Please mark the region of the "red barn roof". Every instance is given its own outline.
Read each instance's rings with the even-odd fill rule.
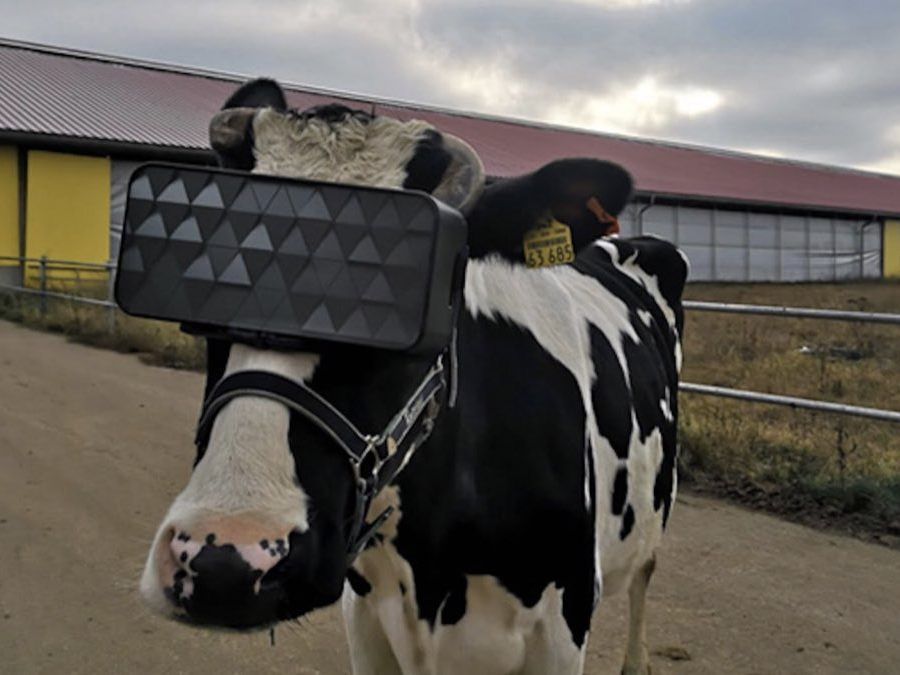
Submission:
[[[480,154],[489,175],[500,177],[523,174],[555,159],[566,157],[596,157],[618,162],[631,172],[641,193],[726,202],[752,202],[770,205],[900,216],[900,177],[619,136],[426,107],[286,84],[291,105],[302,108],[337,100],[402,119],[421,118],[468,141]],[[158,149],[203,151],[207,147],[207,121],[244,77],[10,41],[0,39],[0,142],[24,138],[75,139]]]

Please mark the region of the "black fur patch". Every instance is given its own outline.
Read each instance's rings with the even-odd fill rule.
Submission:
[[[635,521],[634,511],[631,505],[629,504],[626,509],[623,518],[619,536],[621,541],[627,538],[633,528]]]
[[[358,572],[353,568],[348,568],[346,576],[351,588],[358,596],[363,597],[367,595],[372,589],[371,584]]]
[[[625,506],[628,490],[628,471],[627,467],[620,467],[617,471],[614,481],[614,487],[612,501],[612,511],[613,515],[621,515]]]
[[[286,110],[287,105],[284,93],[280,86],[273,80],[266,78],[259,78],[248,82],[241,86],[223,105],[222,109],[243,107],[252,108],[272,107],[277,110]]]
[[[466,601],[467,581],[465,576],[459,576],[457,581],[450,590],[442,607],[440,617],[442,625],[453,625],[459,622],[465,614],[466,610]]]
[[[404,188],[424,191],[430,193],[439,185],[452,159],[450,153],[443,148],[443,140],[441,134],[433,130],[428,130],[418,143],[414,154],[406,166],[407,176],[403,184]]]
[[[631,412],[631,395],[621,365],[613,348],[601,330],[591,324],[589,331],[591,346],[591,354],[596,374],[596,379],[592,387],[592,402],[599,431],[602,436],[607,439],[618,457],[623,460],[628,457],[632,429]]]

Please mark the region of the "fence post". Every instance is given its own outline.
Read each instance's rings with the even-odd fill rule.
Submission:
[[[42,317],[46,315],[47,309],[47,298],[46,294],[47,288],[47,259],[46,255],[42,255],[40,259],[39,266],[40,308],[40,313]]]

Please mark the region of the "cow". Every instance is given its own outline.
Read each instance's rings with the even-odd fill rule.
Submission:
[[[358,675],[469,673],[582,673],[592,614],[601,598],[628,590],[630,617],[623,673],[649,673],[644,624],[645,595],[676,492],[677,388],[684,318],[680,298],[687,275],[687,260],[673,245],[654,237],[617,238],[615,218],[631,197],[632,180],[617,164],[593,159],[558,160],[520,178],[485,183],[480,160],[465,143],[422,122],[390,119],[334,104],[301,112],[291,111],[277,83],[256,79],[238,89],[211,122],[210,139],[222,166],[275,175],[424,190],[466,213],[470,254],[448,364],[448,381],[417,423],[414,442],[402,468],[368,505],[368,534],[360,551],[353,548],[354,475],[330,434],[281,401],[250,394],[230,399],[206,425],[191,478],[164,517],[152,544],[139,587],[146,602],[164,615],[194,624],[247,629],[268,627],[342,600],[352,671]],[[224,376],[249,370],[270,372],[310,388],[361,429],[382,429],[406,401],[433,362],[425,355],[349,346],[321,346],[314,352],[279,350],[212,338],[207,341],[207,396]],[[569,227],[574,261],[535,268],[524,265],[523,239],[529,231],[550,221]]]

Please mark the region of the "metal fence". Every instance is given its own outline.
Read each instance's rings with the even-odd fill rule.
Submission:
[[[114,283],[116,266],[112,263],[89,263],[78,261],[51,259],[45,256],[39,258],[12,256],[0,256],[0,270],[13,271],[19,283],[7,283],[0,279],[0,290],[12,293],[39,296],[39,310],[44,315],[47,311],[47,299],[56,299],[106,308],[108,312],[108,321],[111,331],[115,326],[117,306],[114,300]],[[87,285],[100,290],[99,297],[93,297],[77,292],[85,289]]]
[[[0,263],[17,263],[21,271],[21,284],[0,283],[0,290],[40,296],[40,310],[46,313],[48,297],[107,308],[109,312],[109,328],[114,329],[117,307],[114,298],[115,265],[111,262],[102,264],[50,259],[46,257],[36,258],[0,256]],[[702,384],[682,382],[679,388],[683,392],[777,405],[862,417],[891,422],[900,423],[900,412],[866,407]],[[824,320],[829,320],[896,325],[900,326],[900,314],[728,303],[684,301],[683,305],[686,310]],[[105,297],[98,298],[52,290],[50,284],[80,286],[82,272],[100,276],[105,286]],[[31,278],[35,279],[37,287],[31,287],[26,283]]]
[[[900,412],[838,403],[701,384],[682,382],[679,387],[680,391],[696,394],[736,399],[752,402],[786,406],[790,407],[869,418],[884,421],[900,423]],[[755,305],[693,301],[684,301],[683,306],[689,310],[741,314],[764,315],[788,318],[797,318],[900,325],[900,314],[789,307],[783,306]]]

